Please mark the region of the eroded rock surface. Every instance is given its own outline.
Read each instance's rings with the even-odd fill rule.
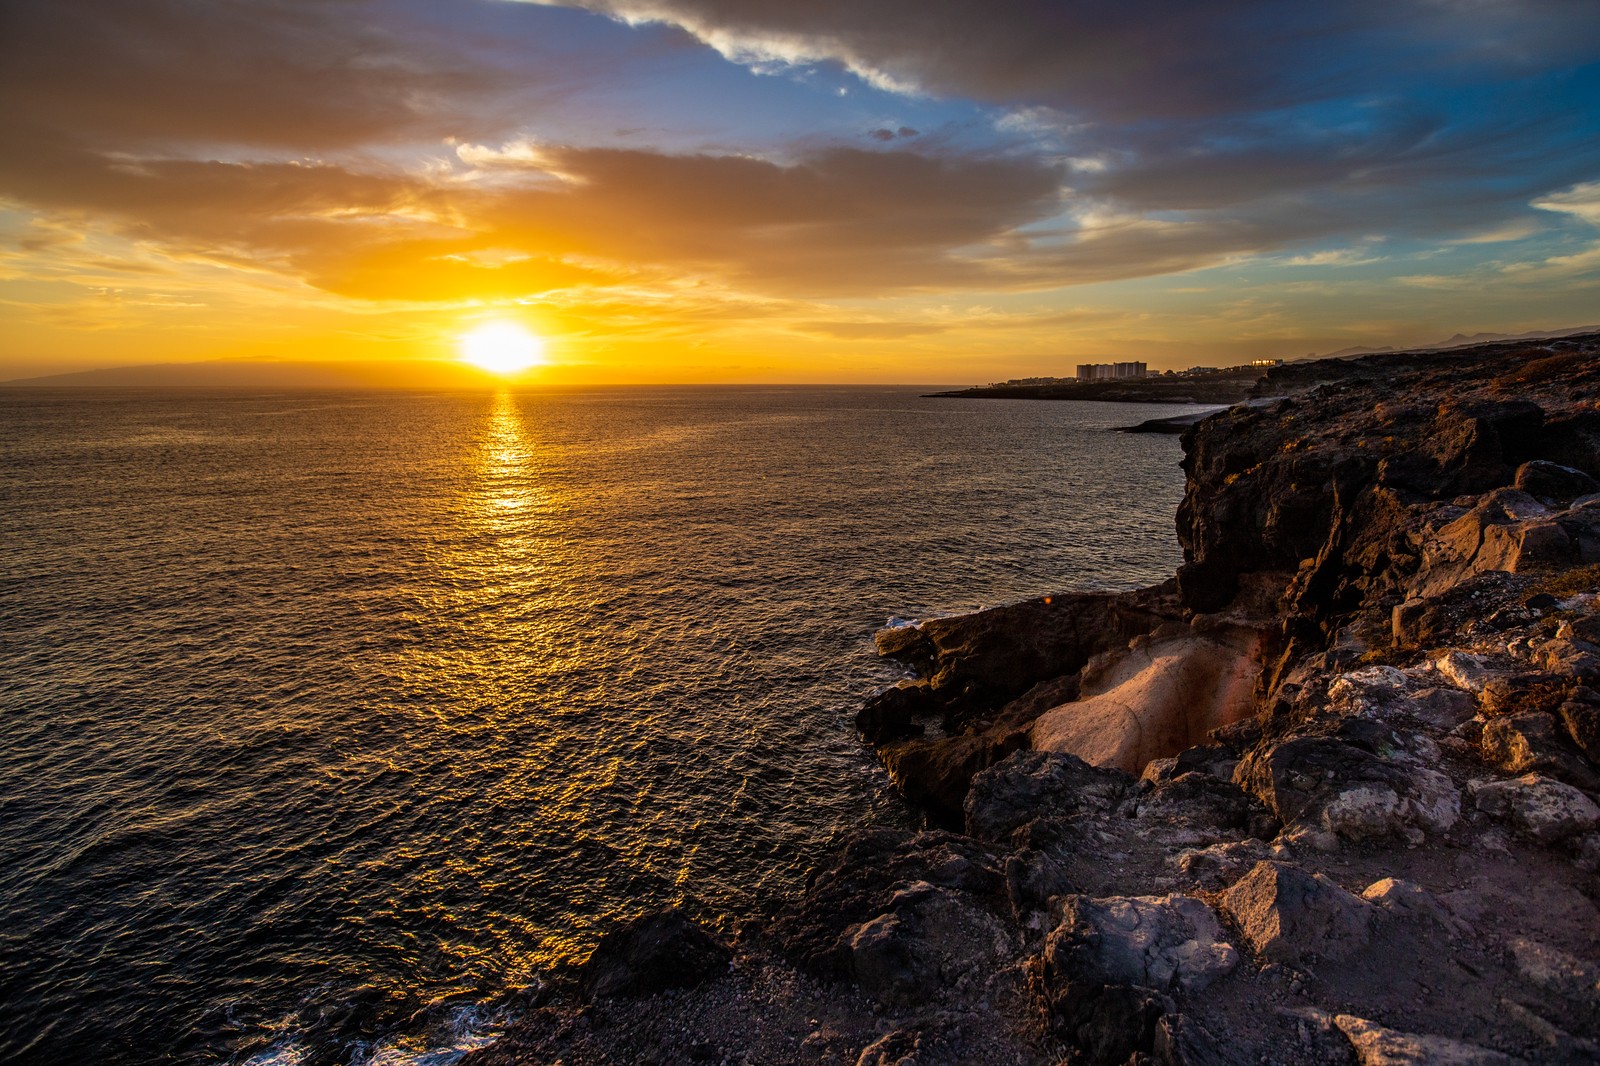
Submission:
[[[722,962],[698,970],[692,988],[600,993],[599,969],[538,1001],[504,1040],[470,1063],[969,1063],[1181,1065],[1600,1062],[1600,334],[1552,341],[1286,365],[1271,372],[1258,402],[1201,420],[1183,434],[1188,489],[1176,520],[1186,562],[1171,582],[1132,593],[1073,593],[882,631],[877,644],[920,675],[868,702],[857,722],[906,796],[943,830],[854,833],[819,863],[803,891],[742,928]],[[626,962],[620,988],[659,966]]]

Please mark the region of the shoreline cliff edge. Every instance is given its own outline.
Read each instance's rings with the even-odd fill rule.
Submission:
[[[470,1066],[518,1063],[1166,1064],[1491,1064],[1600,1062],[1600,367],[1600,333],[1281,366],[1267,373],[1253,401],[1215,413],[1183,431],[1186,492],[1176,519],[1185,562],[1167,583],[1126,593],[1068,593],[879,632],[878,649],[918,674],[866,703],[857,726],[931,828],[846,836],[796,895],[723,937],[676,910],[647,915],[606,935],[583,968],[534,996],[500,1041],[463,1059]]]

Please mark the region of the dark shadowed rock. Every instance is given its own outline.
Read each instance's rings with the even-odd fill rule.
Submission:
[[[909,682],[903,682],[870,698],[857,714],[856,726],[868,742],[874,745],[921,735],[924,729],[915,719],[937,713],[937,705],[926,686]]]
[[[691,987],[726,973],[731,957],[731,952],[675,907],[638,918],[604,935],[580,971],[584,990],[594,999],[654,994],[671,988]]]
[[[916,834],[883,830],[855,834],[810,876],[804,895],[777,917],[771,928],[785,955],[808,970],[835,978],[852,978],[851,943],[862,925],[890,912],[898,891],[916,882],[946,889],[1003,907],[1005,887],[999,860],[975,841],[949,833],[935,832]]]
[[[1155,1060],[1165,1066],[1232,1066],[1235,1060],[1224,1045],[1194,1018],[1185,1013],[1163,1016],[1157,1023],[1153,1051]]]
[[[885,912],[844,932],[851,974],[862,991],[884,1005],[912,1006],[937,996],[941,990],[961,986],[963,979],[988,968],[1007,949],[1007,935],[998,920],[958,892],[917,881],[895,891]]]
[[[937,825],[952,828],[961,826],[964,805],[970,783],[977,774],[1023,744],[1023,737],[997,737],[987,734],[966,734],[927,740],[912,738],[880,746],[879,755],[894,782],[908,801],[926,810]]]
[[[1600,491],[1600,482],[1582,471],[1545,460],[1530,460],[1517,469],[1514,484],[1515,488],[1534,496],[1548,499],[1567,500],[1590,493]]]
[[[1122,772],[1094,767],[1075,756],[1027,750],[1017,752],[974,777],[965,804],[967,831],[980,840],[1002,841],[1014,830],[1040,816],[1067,817],[1082,813],[1102,812],[1113,807],[1133,784],[1133,777]]]
[[[1139,1054],[1149,1055],[1154,1051],[1160,1020],[1175,1009],[1171,998],[1147,988],[1123,986],[1086,986],[1056,981],[1047,995],[1047,1009],[1052,1030],[1080,1051],[1084,1062],[1098,1066],[1120,1066]]]
[[[1296,866],[1264,860],[1222,896],[1222,907],[1232,915],[1250,946],[1262,959],[1294,964],[1315,956],[1343,959],[1366,945],[1375,907],[1320,874],[1310,874]]]
[[[1046,943],[1045,954],[1048,972],[1072,982],[1103,985],[1135,985],[1163,991],[1198,992],[1235,969],[1239,953],[1224,937],[1215,912],[1208,904],[1191,896],[1171,895],[1164,897],[1068,897],[1063,904],[1063,918]]]

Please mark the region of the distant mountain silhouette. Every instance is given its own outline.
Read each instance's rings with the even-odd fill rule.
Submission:
[[[0,385],[28,387],[199,387],[292,389],[393,388],[474,388],[494,384],[497,378],[466,364],[444,361],[365,362],[217,361],[170,363],[116,367],[11,380]]]

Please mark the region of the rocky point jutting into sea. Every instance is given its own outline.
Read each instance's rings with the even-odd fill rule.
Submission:
[[[1600,598],[1600,334],[1550,341],[1295,364],[1272,370],[1257,392],[1281,400],[1219,412],[1184,433],[1186,496],[1176,519],[1186,561],[1171,581],[1128,594],[1069,593],[881,632],[878,649],[915,667],[918,676],[870,700],[858,722],[909,800],[927,810],[931,829],[849,836],[792,899],[722,940],[671,910],[610,933],[567,986],[545,991],[500,1043],[473,1056],[472,1063],[599,1062],[860,1063],[1572,1063],[1600,1061]]]

